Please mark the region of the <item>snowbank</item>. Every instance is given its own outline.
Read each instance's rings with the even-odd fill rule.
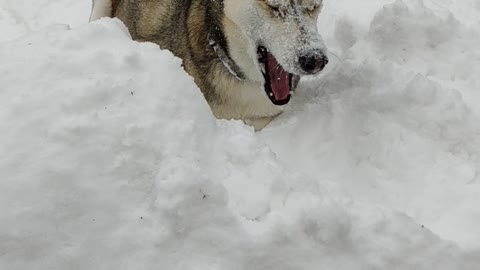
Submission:
[[[42,26],[58,19],[44,19],[27,7],[22,24],[39,26],[40,31],[23,30],[28,34],[18,39],[13,33],[0,44],[0,141],[0,242],[0,265],[2,269],[406,269],[480,269],[478,227],[480,223],[478,191],[479,115],[475,105],[478,95],[478,33],[452,15],[444,16],[418,1],[400,1],[382,8],[377,0],[365,5],[357,24],[347,11],[355,8],[350,0],[326,5],[325,12],[333,28],[324,31],[338,60],[324,76],[302,82],[302,89],[287,112],[259,135],[239,122],[215,120],[192,79],[181,69],[181,61],[154,45],[132,41],[123,25],[117,20],[107,19],[72,29],[65,25]],[[22,27],[10,21],[12,1],[3,0],[0,6],[2,29]],[[71,12],[66,0],[52,4],[45,2],[43,8]],[[84,17],[77,15],[66,22],[78,25]]]
[[[367,32],[357,29],[354,18],[337,14],[336,28],[327,32],[335,54],[341,56],[330,68],[330,72],[318,79],[304,83],[304,91],[286,114],[261,136],[268,141],[281,160],[288,160],[291,167],[315,177],[321,176],[339,183],[355,200],[384,205],[404,212],[445,238],[460,243],[465,247],[479,248],[480,232],[477,228],[480,223],[480,186],[478,172],[480,168],[480,116],[479,112],[480,66],[480,32],[467,26],[463,20],[452,15],[434,12],[423,1],[395,1],[384,6],[374,15]],[[335,8],[336,4],[332,3],[325,8]]]

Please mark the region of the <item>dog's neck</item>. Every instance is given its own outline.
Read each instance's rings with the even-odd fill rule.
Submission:
[[[223,32],[223,26],[221,20],[212,20],[212,18],[218,18],[215,16],[209,16],[208,12],[215,12],[212,8],[207,11],[207,19],[211,21],[206,25],[209,25],[208,34],[208,42],[211,47],[223,64],[228,71],[237,79],[241,81],[245,80],[245,76],[241,69],[235,62],[232,58],[228,49],[228,44],[225,36]]]
[[[209,34],[208,37],[209,44],[217,55],[227,70],[237,79],[241,81],[245,80],[245,77],[243,73],[238,66],[230,56],[226,48],[222,47],[216,40],[213,35]]]

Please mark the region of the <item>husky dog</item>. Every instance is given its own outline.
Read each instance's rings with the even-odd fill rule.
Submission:
[[[287,104],[302,75],[317,74],[327,65],[328,61],[326,49],[317,28],[317,18],[323,5],[322,0],[94,0],[90,21],[103,17],[116,17],[122,20],[135,40],[153,42],[157,44],[163,49],[167,49],[183,60],[184,69],[192,76],[204,95],[216,118],[239,119],[259,130],[266,126],[273,118],[282,112],[282,105]]]

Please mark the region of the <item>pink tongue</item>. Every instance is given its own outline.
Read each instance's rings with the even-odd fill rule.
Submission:
[[[275,58],[272,54],[268,53],[268,58],[267,63],[268,69],[267,71],[269,75],[270,79],[271,89],[274,95],[275,100],[279,101],[284,100],[288,98],[290,94],[289,77],[289,73],[280,66]]]

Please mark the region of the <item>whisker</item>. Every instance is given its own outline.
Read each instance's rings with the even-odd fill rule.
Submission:
[[[335,53],[331,51],[329,51],[328,54],[330,54],[336,57],[339,62],[342,62],[341,58]]]
[[[277,71],[280,66],[278,63],[270,72],[269,75],[272,75],[273,72]]]
[[[272,56],[265,59],[261,59],[266,61],[270,60],[275,59],[275,58],[276,57]]]

